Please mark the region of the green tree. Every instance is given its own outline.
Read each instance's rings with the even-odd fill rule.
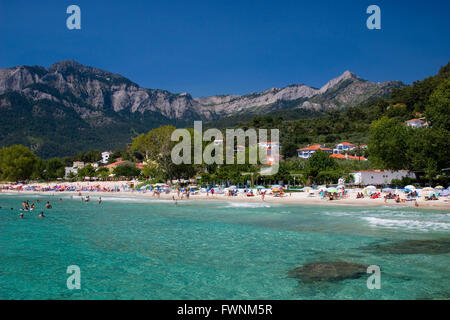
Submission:
[[[84,167],[80,169],[79,168],[77,175],[79,179],[84,179],[85,177],[89,177],[91,178],[96,176],[96,171],[94,167],[90,165],[88,165]]]
[[[172,133],[176,128],[172,126],[163,126],[152,130],[145,135],[141,135],[133,139],[133,142],[131,146],[131,150],[140,151],[146,155],[146,160],[156,161],[159,167],[164,173],[166,177],[171,179],[173,177],[174,169],[174,165],[171,158],[171,153],[172,149],[176,143],[171,141],[171,137]]]
[[[109,169],[105,167],[101,167],[96,170],[96,176],[101,179],[107,179],[110,173]]]
[[[450,77],[439,85],[433,92],[430,97],[429,102],[426,108],[425,112],[427,120],[432,128],[440,128],[448,130],[450,129]]]
[[[408,130],[404,124],[394,119],[391,119],[384,117],[372,123],[370,130],[369,151],[371,156],[371,160],[376,165],[383,168],[396,170],[405,168],[407,162],[406,151],[408,143]]]
[[[65,172],[64,168],[65,164],[61,159],[57,158],[53,158],[47,161],[46,168],[45,178],[48,180],[65,177],[64,176]]]
[[[334,159],[330,157],[328,153],[324,151],[320,150],[318,150],[311,156],[308,163],[308,167],[313,170],[317,172],[324,171],[336,168],[336,163]]]
[[[118,167],[114,168],[113,173],[117,177],[125,177],[129,178],[132,177],[136,177],[140,175],[141,171],[137,168],[133,166],[129,165],[123,165],[121,166],[116,166]]]
[[[0,175],[3,180],[12,181],[26,180],[30,179],[33,173],[38,162],[38,157],[26,147],[21,145],[13,145],[13,146],[2,148],[0,151]]]

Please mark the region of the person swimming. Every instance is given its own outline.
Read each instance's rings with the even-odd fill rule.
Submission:
[[[101,204],[102,202],[102,198],[100,197],[99,196],[98,204]]]
[[[49,201],[48,200],[45,206],[47,209],[51,209],[52,207]]]
[[[23,213],[20,213],[19,216],[20,219],[23,219],[24,215]]]
[[[41,218],[45,217],[44,213],[42,212],[40,212],[39,217]]]

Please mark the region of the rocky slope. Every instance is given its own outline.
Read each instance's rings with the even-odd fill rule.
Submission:
[[[99,69],[82,65],[74,61],[62,61],[51,65],[48,69],[38,66],[21,66],[0,70],[0,146],[16,143],[20,143],[30,146],[39,154],[45,156],[71,154],[79,150],[93,148],[116,148],[130,141],[130,137],[163,124],[183,125],[191,123],[195,119],[209,121],[241,114],[262,114],[286,108],[294,109],[298,108],[315,110],[340,109],[359,104],[373,97],[387,95],[393,87],[401,86],[400,82],[372,83],[361,79],[349,71],[318,89],[303,85],[293,85],[283,88],[274,88],[258,93],[243,95],[223,95],[201,98],[193,98],[189,93],[177,94],[162,90],[142,88],[123,76]]]

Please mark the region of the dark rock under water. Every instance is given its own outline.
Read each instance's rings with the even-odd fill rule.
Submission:
[[[288,272],[289,277],[300,279],[303,283],[324,282],[341,281],[341,280],[358,278],[366,274],[367,272],[368,265],[350,262],[340,261],[333,262],[321,262],[311,263],[294,269]]]
[[[441,254],[450,253],[450,239],[444,238],[443,239],[429,240],[407,240],[398,242],[383,244],[379,244],[367,247],[365,249],[372,252],[377,252],[393,254]]]

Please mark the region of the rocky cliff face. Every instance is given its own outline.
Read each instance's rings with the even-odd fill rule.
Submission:
[[[205,107],[197,102],[188,94],[174,94],[167,91],[144,89],[122,76],[95,68],[85,66],[73,61],[63,61],[54,64],[47,70],[41,67],[31,67],[23,66],[0,70],[0,94],[10,91],[20,92],[27,97],[35,101],[47,99],[73,107],[84,118],[95,116],[106,115],[107,111],[138,113],[142,114],[148,111],[156,112],[168,118],[177,119],[185,117],[201,117],[210,118],[211,114]]]
[[[101,148],[114,148],[129,142],[131,137],[139,133],[164,124],[174,124],[178,125],[191,124],[194,119],[208,121],[243,114],[262,114],[281,109],[294,108],[317,110],[340,109],[359,104],[371,98],[389,94],[390,90],[401,85],[399,82],[373,83],[361,79],[349,71],[334,79],[318,90],[306,85],[293,85],[283,88],[273,88],[262,92],[243,95],[222,95],[200,98],[194,98],[188,93],[177,94],[162,90],[143,88],[123,76],[99,69],[82,65],[74,61],[62,61],[51,65],[48,69],[38,66],[20,66],[7,69],[0,69],[0,137],[0,145],[19,143],[31,146],[40,154],[60,155],[74,153],[72,149]],[[59,151],[64,147],[68,148],[63,152]],[[16,123],[26,123],[23,126]]]
[[[82,65],[74,61],[63,61],[53,64],[50,68],[21,66],[13,68],[0,70],[0,94],[10,91],[16,91],[35,101],[46,99],[73,107],[84,118],[103,116],[107,117],[107,111],[137,113],[143,114],[147,111],[156,112],[170,119],[192,118],[210,120],[214,118],[231,115],[238,112],[244,112],[249,109],[264,112],[266,106],[273,105],[280,101],[287,101],[304,100],[296,108],[303,108],[323,109],[332,108],[343,108],[357,104],[369,98],[388,94],[392,88],[401,85],[397,82],[388,82],[375,84],[361,79],[349,71],[330,81],[319,89],[312,88],[306,85],[293,85],[283,88],[274,88],[258,93],[254,93],[241,96],[235,95],[229,95],[195,98],[188,94],[175,94],[164,90],[146,89],[119,75],[95,68]]]

